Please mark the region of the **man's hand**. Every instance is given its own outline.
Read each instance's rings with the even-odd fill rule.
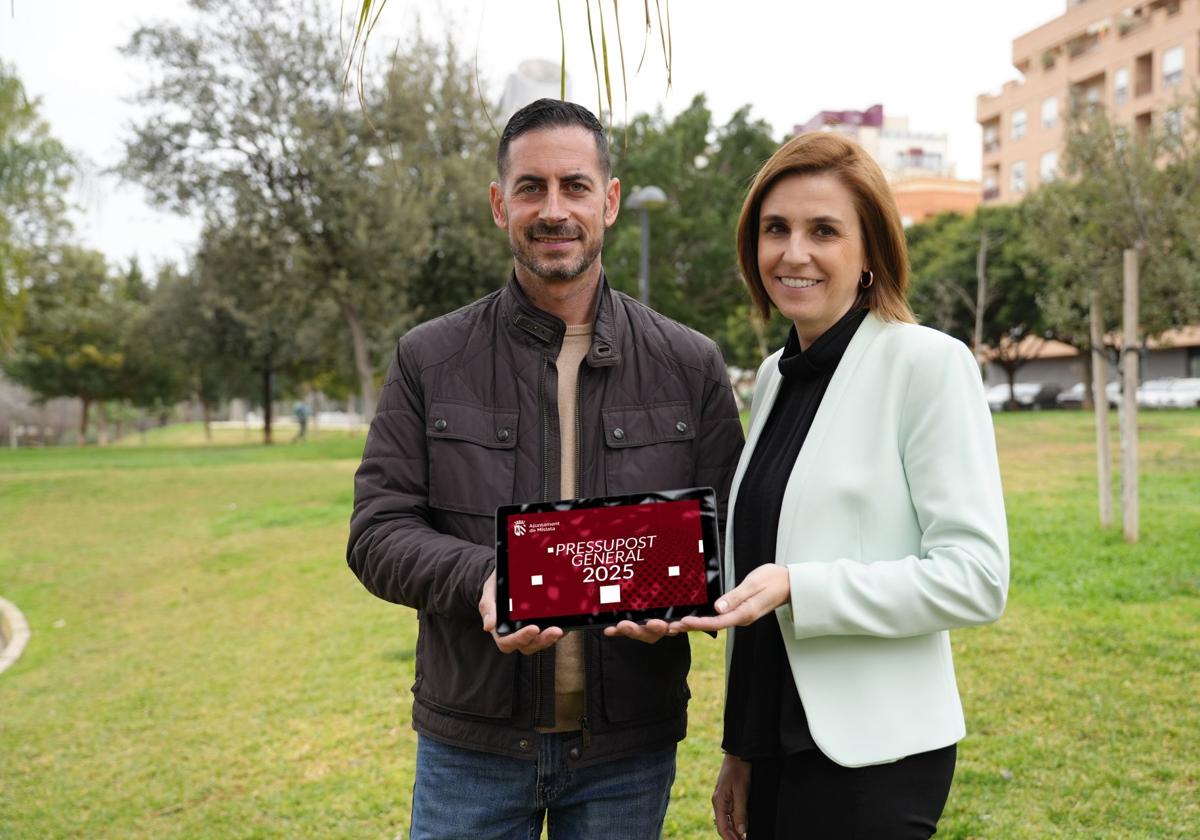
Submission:
[[[622,621],[614,626],[605,627],[603,631],[604,635],[611,637],[621,636],[652,644],[660,640],[663,636],[668,634],[669,626],[666,621],[659,619],[651,619],[643,625],[627,620]]]
[[[750,763],[730,754],[726,754],[719,772],[718,778],[712,798],[715,826],[719,835],[725,840],[745,840],[748,827],[747,808],[751,771]]]
[[[495,596],[496,590],[496,574],[494,570],[484,584],[483,590],[478,606],[484,630],[491,633],[499,650],[506,654],[518,651],[525,655],[531,655],[551,646],[565,633],[559,627],[550,627],[543,631],[533,625],[526,626],[510,634],[502,636],[495,632],[496,620]]]
[[[715,605],[718,615],[713,617],[703,617],[689,616],[670,624],[671,634],[689,631],[714,631],[736,626],[746,626],[788,602],[790,595],[790,581],[787,566],[767,564],[758,567],[748,574],[741,584],[720,598]]]

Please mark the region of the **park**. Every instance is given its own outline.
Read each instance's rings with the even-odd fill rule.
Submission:
[[[582,717],[562,713],[552,657],[503,659],[474,625],[477,584],[496,567],[490,512],[528,478],[548,501],[619,480],[712,460],[711,476],[729,467],[711,431],[747,429],[759,365],[806,321],[805,298],[762,299],[766,228],[743,241],[743,202],[765,163],[798,138],[842,136],[878,169],[893,255],[842,250],[830,225],[796,226],[828,249],[817,263],[775,265],[779,285],[818,296],[847,277],[855,307],[873,309],[890,281],[909,317],[940,332],[941,359],[959,356],[967,390],[905,388],[902,400],[945,422],[933,448],[947,471],[933,493],[994,513],[996,611],[956,627],[935,659],[960,696],[967,726],[937,838],[1191,838],[1200,834],[1200,151],[1200,0],[1020,2],[988,12],[932,0],[921,13],[963,37],[930,41],[898,6],[856,0],[817,25],[808,6],[762,2],[717,23],[683,4],[530,1],[530,16],[464,0],[426,18],[386,0],[162,0],[155,18],[128,0],[103,12],[74,1],[60,25],[30,0],[16,0],[0,34],[0,594],[0,839],[407,838],[418,766],[413,691],[436,666],[492,698],[496,665],[454,669],[472,643],[519,674],[538,699],[504,718],[418,698],[418,707],[473,726],[525,726],[519,745],[589,740],[603,703],[581,691]],[[485,404],[509,383],[546,411],[561,360],[550,356],[468,382],[465,370],[426,389],[468,423],[467,432],[396,394],[465,348],[488,365],[508,352],[441,317],[535,277],[518,246],[573,252],[595,226],[595,248],[568,279],[599,278],[629,312],[651,308],[693,331],[708,355],[650,367],[676,350],[667,339],[618,352],[597,332],[571,399],[558,399],[558,426],[578,432],[561,452],[528,434],[532,410]],[[726,633],[691,633],[688,718],[662,837],[711,838],[726,710]],[[555,154],[526,152],[520,193],[507,193],[512,154],[499,131],[524,105],[565,99],[590,108],[604,190],[590,191],[591,147],[566,178],[579,228],[543,229]],[[479,489],[487,504],[433,499],[430,448],[454,438],[505,454],[511,475],[474,459],[448,479]],[[397,519],[484,546],[451,546],[454,603],[427,597],[447,567],[392,537]],[[566,537],[560,551],[599,582],[641,560],[641,547]],[[638,696],[684,700],[682,642],[636,649],[679,669],[637,667]],[[881,488],[893,429],[871,429],[867,502],[887,496],[916,521],[921,502]],[[530,297],[521,342],[594,325]],[[914,672],[894,665],[888,691],[860,692],[907,714],[890,732],[921,732],[912,720],[937,703],[901,703]],[[648,390],[588,403],[582,394],[637,362]],[[951,451],[951,437],[970,426],[987,454],[987,487]],[[96,82],[60,86],[49,31]],[[822,631],[826,638],[910,641],[929,629]],[[639,740],[667,729],[657,711],[609,727]],[[547,736],[540,695],[548,674],[566,728]],[[846,238],[879,241],[857,196]],[[356,501],[376,517],[347,555]],[[727,68],[709,49],[717,40],[756,60]],[[355,470],[374,444],[379,473],[356,487]],[[788,171],[762,189],[823,176],[820,169]],[[456,624],[456,647],[429,630],[431,617]],[[675,672],[673,691],[647,691],[641,679]],[[1010,549],[989,444],[994,425]],[[657,463],[644,452],[650,435],[674,449]],[[906,449],[898,484],[920,485]],[[617,669],[587,684],[606,697]],[[905,369],[896,355],[886,367],[889,388]],[[960,181],[954,153],[978,164]],[[869,415],[891,416],[874,389]],[[988,404],[971,405],[979,372]],[[616,465],[586,455],[585,438]],[[848,42],[871,60],[845,61]],[[966,405],[974,422],[946,421]]]
[[[415,734],[408,725],[416,624],[414,614],[370,597],[346,567],[344,554],[353,475],[362,447],[362,435],[320,431],[305,445],[262,447],[239,430],[224,430],[209,444],[198,426],[182,424],[109,448],[0,451],[0,579],[35,631],[23,658],[0,677],[1,821],[4,837],[175,838],[391,837],[405,822],[411,792]],[[1200,821],[1196,765],[1200,712],[1195,700],[1200,665],[1200,411],[1143,413],[1142,539],[1134,545],[1096,523],[1092,421],[1086,412],[1021,412],[995,417],[1014,558],[1008,611],[996,625],[955,632],[953,642],[968,726],[951,799],[938,834],[950,838],[1186,838]],[[701,636],[694,639],[689,735],[682,745],[665,837],[708,837],[708,800],[719,756],[724,644]]]

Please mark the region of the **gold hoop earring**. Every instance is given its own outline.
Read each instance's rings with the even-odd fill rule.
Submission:
[[[863,272],[860,277],[860,286],[864,289],[868,289],[874,284],[874,276],[872,271],[868,270]]]

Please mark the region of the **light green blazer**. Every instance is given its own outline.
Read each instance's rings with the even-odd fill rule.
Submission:
[[[850,767],[882,763],[955,743],[966,733],[953,667],[948,629],[994,622],[1004,609],[1008,585],[1008,537],[993,428],[976,362],[963,344],[935,330],[911,324],[887,323],[870,313],[856,332],[835,372],[793,468],[784,493],[774,562],[789,567],[791,601],[776,611],[794,678],[815,743],[833,762]],[[733,585],[733,511],[741,481],[779,388],[778,352],[760,366],[747,441],[732,484],[726,547],[726,586]],[[737,638],[734,630],[728,634],[729,654]]]

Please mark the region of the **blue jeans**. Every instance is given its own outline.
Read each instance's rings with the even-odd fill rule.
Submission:
[[[656,840],[660,837],[675,772],[676,745],[653,753],[623,758],[584,768],[568,766],[563,734],[545,734],[536,763],[452,746],[419,735],[410,834],[410,840],[539,840],[544,815],[551,840],[592,840],[606,836],[628,840]]]

